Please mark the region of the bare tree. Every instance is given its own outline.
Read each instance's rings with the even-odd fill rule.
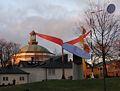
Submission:
[[[91,41],[90,45],[92,50],[96,56],[101,57],[104,65],[103,66],[103,70],[104,76],[107,76],[106,59],[109,58],[113,58],[115,53],[114,53],[115,51],[113,49],[114,42],[119,38],[119,33],[118,33],[120,29],[120,21],[118,16],[114,14],[109,14],[106,10],[106,6],[108,5],[97,5],[91,4],[90,8],[85,12],[86,16],[87,16],[86,21],[89,26],[91,30]]]
[[[7,57],[6,55],[6,60],[8,60],[12,61],[10,60],[12,55],[14,55],[14,63],[16,58],[15,59],[16,55],[17,51],[18,53],[19,47],[20,45],[16,43],[12,42],[8,42],[5,47],[6,49],[6,53]]]
[[[4,65],[4,51],[6,43],[6,40],[4,39],[0,39],[0,58],[2,68]]]
[[[12,61],[10,59],[12,55],[17,53],[19,49],[19,47],[20,45],[16,43],[12,42],[9,42],[4,39],[0,39],[0,48],[1,52],[0,50],[1,54],[0,52],[1,56],[0,54],[1,63],[2,67],[7,66],[5,65],[9,63],[8,62]]]
[[[12,44],[11,51],[12,52],[11,56],[13,57],[14,57],[13,64],[15,64],[16,58],[16,54],[18,53],[20,46],[21,45],[13,42]],[[13,55],[14,55],[15,56],[13,56]]]

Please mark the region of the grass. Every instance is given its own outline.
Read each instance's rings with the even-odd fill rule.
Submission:
[[[29,88],[29,91],[104,91],[103,86],[103,79],[90,79],[88,80],[75,80],[77,81],[69,80],[51,80],[42,82],[38,82],[26,84],[13,86],[5,87],[0,87],[0,91],[28,91]],[[108,78],[107,77],[106,82],[107,91],[120,91],[120,78]]]

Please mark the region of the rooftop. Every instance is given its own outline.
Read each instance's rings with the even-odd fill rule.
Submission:
[[[57,56],[53,58],[50,58],[50,59],[43,62],[44,61],[30,61],[32,60],[28,61],[20,61],[19,66],[19,67],[28,68],[40,68],[38,67],[43,68],[62,68],[63,67],[62,58],[61,56]],[[64,55],[64,68],[72,68],[72,62],[68,62],[68,55]]]
[[[9,66],[7,67],[1,67],[0,70],[0,74],[28,74],[30,73],[24,72],[24,71],[19,69],[18,67]]]
[[[41,53],[52,53],[48,51],[49,50],[39,45],[27,45],[23,47],[18,51],[21,52],[33,52],[36,53],[34,52]]]

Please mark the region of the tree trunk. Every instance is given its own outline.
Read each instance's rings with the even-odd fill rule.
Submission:
[[[105,60],[105,56],[103,52],[103,58],[102,56],[103,64],[103,71],[104,77],[105,77],[109,76],[107,74],[107,69]]]

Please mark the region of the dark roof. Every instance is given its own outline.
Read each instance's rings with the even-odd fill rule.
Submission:
[[[30,61],[20,61],[19,65],[17,66],[19,67],[30,68],[39,67],[43,64],[45,63],[42,61],[34,61],[28,60]]]
[[[67,68],[72,68],[72,62],[64,63],[64,64],[58,61],[48,61],[44,64],[40,66],[43,68],[64,68],[62,67]]]
[[[55,57],[48,59],[50,60],[42,61],[21,61],[20,60],[19,67],[28,68],[38,68],[36,67],[45,68],[62,68],[63,67],[62,58],[61,56],[57,56]],[[68,55],[66,55],[68,54],[64,55],[64,68],[72,68],[72,62],[68,62]]]
[[[9,66],[7,67],[1,67],[0,70],[0,74],[30,74],[26,72],[25,72],[17,67]]]
[[[72,62],[68,62],[68,55],[64,55],[64,65],[62,62],[62,57],[61,56],[54,58],[52,58],[46,61],[45,62],[43,65],[40,66],[43,68],[64,68],[62,67],[67,68],[72,68]]]

